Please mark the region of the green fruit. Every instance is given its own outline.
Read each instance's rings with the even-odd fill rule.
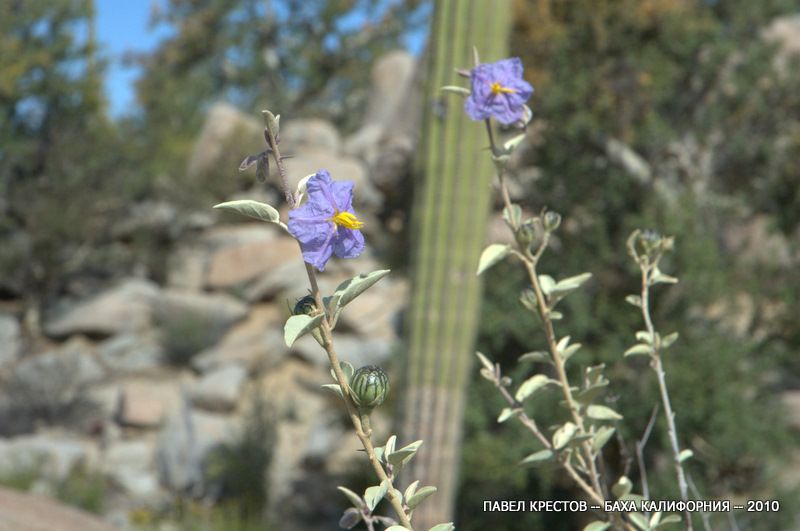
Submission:
[[[383,369],[377,366],[370,365],[359,368],[353,375],[350,382],[350,388],[352,392],[352,397],[356,404],[363,408],[372,408],[378,406],[383,403],[389,391],[390,387],[388,377]]]

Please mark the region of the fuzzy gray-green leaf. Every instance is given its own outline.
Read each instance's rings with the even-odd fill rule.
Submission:
[[[335,311],[345,306],[366,290],[390,273],[390,270],[379,270],[359,275],[348,280],[339,285],[332,296],[331,303],[334,306],[328,309]]]
[[[507,256],[510,252],[511,248],[509,244],[491,244],[483,251],[480,257],[477,272],[476,274],[479,275],[483,272],[497,263]]]
[[[597,420],[620,420],[624,417],[612,409],[606,406],[600,405],[590,405],[587,409],[587,417]]]
[[[429,531],[451,531],[455,530],[455,525],[451,522],[447,522],[449,523],[444,523],[438,524],[431,528],[430,529]]]
[[[408,499],[406,503],[410,509],[414,509],[417,506],[428,497],[435,493],[437,490],[437,488],[433,486],[424,486],[416,491],[416,493]]]
[[[553,362],[549,353],[544,351],[534,351],[523,354],[519,357],[518,361],[523,362],[523,361],[530,362],[541,362],[548,363],[552,364]]]
[[[319,314],[313,317],[303,314],[291,316],[287,321],[284,328],[284,337],[286,345],[291,347],[296,340],[303,335],[309,332],[320,325],[325,316],[324,314]]]
[[[610,528],[611,524],[610,522],[594,521],[585,526],[582,531],[605,531]]]
[[[527,398],[546,385],[551,383],[556,384],[555,380],[541,374],[537,374],[526,380],[519,387],[515,395],[515,399],[520,402],[524,401]]]
[[[363,499],[354,492],[345,487],[339,486],[336,488],[341,491],[348,499],[353,506],[358,509],[365,509],[366,505]]]
[[[224,202],[216,205],[212,208],[232,211],[256,219],[280,225],[285,229],[286,227],[280,220],[279,212],[273,207],[267,204],[252,200],[243,199],[245,200],[239,200]]]
[[[554,458],[555,454],[552,450],[548,449],[543,449],[527,456],[518,464],[521,466],[537,466],[550,461]]]
[[[372,486],[367,488],[364,495],[364,499],[370,512],[374,511],[377,504],[381,501],[388,491],[388,481],[384,479],[379,486]]]

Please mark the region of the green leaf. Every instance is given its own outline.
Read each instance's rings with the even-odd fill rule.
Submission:
[[[587,417],[597,420],[620,420],[624,417],[612,409],[606,406],[600,405],[590,405],[587,409]]]
[[[519,463],[520,466],[537,466],[553,460],[555,454],[552,450],[548,449],[543,449],[527,456],[522,460]]]
[[[354,367],[349,362],[345,361],[340,361],[340,367],[345,376],[347,383],[349,383],[354,373]],[[336,376],[332,367],[330,372],[333,379],[336,380]]]
[[[526,137],[526,133],[524,133],[514,137],[507,141],[503,145],[504,149],[507,153],[511,153]]]
[[[320,325],[325,316],[321,313],[313,317],[304,314],[291,316],[287,321],[284,328],[284,337],[286,345],[291,347],[297,339]]]
[[[404,499],[408,500],[408,499],[412,497],[416,491],[419,484],[419,480],[415,480],[414,482],[409,485],[406,489],[404,493]]]
[[[506,244],[490,244],[481,254],[477,271],[477,275],[479,275],[483,272],[497,263],[508,255],[511,249],[510,245]]]
[[[424,486],[416,491],[416,493],[407,499],[407,504],[409,509],[413,509],[419,505],[423,501],[437,491],[437,488],[433,486]]]
[[[490,371],[494,371],[495,368],[493,363],[483,354],[480,352],[476,352],[476,355],[479,359],[481,363],[486,369]]]
[[[649,331],[637,331],[635,335],[636,339],[639,341],[652,345],[653,343],[653,338]]]
[[[552,360],[549,353],[544,351],[532,351],[524,354],[519,357],[518,361],[541,362],[553,364]]]
[[[670,524],[676,523],[680,523],[682,520],[680,516],[673,514],[662,518],[660,522],[654,528],[660,528],[668,526]]]
[[[567,422],[557,429],[552,438],[553,446],[555,450],[560,450],[567,446],[576,434],[577,432],[577,426],[571,422]]]
[[[596,432],[593,437],[592,445],[594,452],[599,452],[607,443],[611,438],[615,432],[615,427],[603,426],[598,428]]]
[[[561,297],[577,289],[583,284],[591,278],[592,274],[590,273],[585,273],[567,278],[557,282],[550,291],[549,295],[556,297]]]
[[[330,300],[329,307],[332,313],[344,307],[354,299],[381,279],[390,273],[390,270],[379,270],[368,273],[361,274],[346,281],[338,286]]]
[[[570,359],[574,353],[578,351],[582,347],[582,343],[576,343],[567,347],[561,354],[564,362]]]
[[[522,409],[518,408],[503,408],[503,409],[498,417],[497,422],[502,423],[511,418],[521,413]]]
[[[692,450],[688,449],[683,449],[685,450],[680,451],[678,457],[678,461],[681,463],[689,459],[694,455]]]
[[[386,455],[393,453],[395,451],[396,439],[397,439],[395,435],[391,435],[387,441],[386,445],[384,446],[384,450]]]
[[[647,344],[640,343],[633,346],[628,349],[624,352],[624,357],[639,355],[647,355],[651,354],[652,350],[651,346]]]
[[[471,94],[469,90],[463,87],[450,85],[448,85],[440,88],[441,91],[456,94],[467,98]]]
[[[343,393],[341,387],[337,384],[323,384],[321,387],[328,390],[339,396],[343,401],[344,399]]]
[[[653,514],[651,518],[650,517],[649,525],[651,528],[655,527],[660,523],[662,515],[662,511],[658,511]]]
[[[537,374],[526,380],[519,387],[515,395],[515,399],[520,402],[523,401],[541,388],[550,383],[557,384],[558,382],[542,374]]]
[[[212,208],[232,211],[242,215],[279,225],[283,228],[288,231],[286,225],[281,222],[279,212],[273,207],[267,204],[252,200],[239,200],[224,202],[216,205]]]
[[[510,210],[507,206],[503,210],[503,218],[507,224],[512,230],[516,231],[520,227],[522,219],[522,211],[519,205],[512,204]]]
[[[679,332],[674,332],[670,334],[661,339],[661,348],[666,349],[670,347],[679,337]]]
[[[430,531],[454,531],[455,527],[453,523],[451,522],[447,522],[449,523],[444,523],[438,524],[433,527],[428,530]]]
[[[584,405],[590,405],[604,390],[608,385],[608,381],[605,381],[592,385],[581,391],[575,395],[575,400]]]
[[[629,295],[625,297],[625,301],[634,306],[642,308],[641,307],[642,303],[641,296],[639,295]]]
[[[611,524],[610,522],[596,521],[592,522],[583,528],[583,531],[604,531],[610,528]]]
[[[556,284],[554,279],[548,275],[539,275],[539,280],[540,286],[542,290],[545,295],[549,295],[551,291],[555,288]]]
[[[628,513],[629,518],[638,529],[642,531],[649,531],[649,526],[645,516],[640,513]]]
[[[367,488],[364,495],[364,499],[370,512],[374,511],[374,510],[377,505],[383,498],[386,494],[388,490],[388,481],[384,479],[379,486],[372,486]]]
[[[650,278],[651,280],[651,284],[664,283],[670,284],[674,284],[678,282],[678,278],[663,274],[657,267],[653,272]]]
[[[400,467],[406,464],[417,452],[423,443],[423,440],[417,440],[390,454],[387,457],[388,462],[396,467]]]
[[[385,529],[385,531],[409,531],[406,527],[399,525],[393,525]]]
[[[612,492],[616,498],[620,498],[630,493],[632,488],[632,483],[630,479],[626,476],[621,476],[612,488]]]
[[[364,500],[355,493],[347,488],[342,486],[338,486],[337,489],[341,491],[349,500],[354,507],[358,509],[365,509],[366,507]]]

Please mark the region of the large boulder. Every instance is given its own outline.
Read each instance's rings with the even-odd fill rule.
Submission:
[[[130,331],[140,331],[151,324],[151,304],[159,292],[158,287],[153,283],[146,280],[131,278],[122,281],[105,291],[71,306],[60,312],[46,319],[43,327],[46,334],[52,337],[61,338],[76,334],[83,334],[107,336]]]
[[[152,373],[161,370],[163,359],[163,350],[155,333],[123,333],[106,340],[98,345],[96,353],[97,360],[112,374],[145,373]]]
[[[247,319],[232,327],[219,343],[199,353],[192,361],[192,366],[203,373],[228,364],[239,364],[251,372],[258,372],[277,366],[290,353],[284,342],[283,331],[283,323],[287,315],[274,305],[262,304],[253,307]]]
[[[116,416],[119,423],[123,425],[143,429],[153,429],[162,425],[165,419],[179,411],[182,401],[182,385],[188,384],[188,375],[182,375],[177,378],[173,377],[160,380],[156,380],[145,378],[135,378],[126,380],[121,383],[118,398]]]
[[[300,250],[295,240],[289,237],[271,237],[263,239],[240,243],[232,243],[219,248],[211,257],[210,263],[206,277],[206,285],[211,288],[227,288],[243,284],[253,280],[263,274],[277,274],[285,265],[290,264],[297,267],[300,262]]]
[[[312,118],[310,119],[297,119],[288,121],[281,125],[281,146],[293,153],[299,147],[307,147],[316,148],[336,153],[340,152],[341,146],[341,139],[339,134],[334,125],[325,120]]]
[[[213,104],[207,115],[206,120],[200,134],[195,143],[188,166],[188,175],[197,175],[214,169],[219,162],[223,158],[233,141],[238,139],[256,144],[263,143],[262,131],[263,125],[255,118],[243,113],[228,103],[221,102]],[[243,149],[251,149],[255,146],[249,145]],[[243,151],[241,159],[246,156],[247,151]]]
[[[247,372],[245,368],[239,365],[232,364],[223,366],[209,372],[193,385],[190,392],[193,404],[199,408],[211,411],[228,412],[236,409],[244,384],[247,378]]]

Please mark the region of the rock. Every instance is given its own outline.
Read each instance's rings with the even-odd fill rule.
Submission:
[[[0,439],[0,473],[7,476],[17,474],[34,472],[40,477],[45,479],[52,484],[64,481],[77,466],[82,465],[88,467],[94,466],[97,461],[96,448],[91,441],[76,438],[75,436],[56,431],[47,431],[31,435],[27,435],[6,439]]]
[[[97,517],[79,509],[67,506],[52,499],[37,495],[23,493],[0,487],[0,531],[43,531],[47,530],[70,531],[119,531],[119,529]]]
[[[106,450],[103,461],[104,472],[116,486],[122,489],[125,494],[136,502],[148,504],[155,504],[166,498],[166,494],[160,486],[155,465],[155,446],[153,442],[146,440],[130,440],[112,443]]]
[[[399,339],[398,330],[399,315],[404,307],[408,297],[408,283],[402,279],[394,280],[390,275],[363,293],[341,313],[339,321],[344,328],[356,331],[361,337],[391,341]]]
[[[89,384],[101,381],[105,376],[105,371],[92,354],[93,346],[85,340],[80,338],[73,338],[58,348],[27,357],[15,367],[13,375],[15,384],[20,385],[31,390],[39,390],[43,393],[61,391],[72,388],[75,392]]]
[[[247,319],[231,328],[218,344],[199,353],[192,361],[192,366],[203,373],[229,363],[238,363],[251,372],[257,372],[271,368],[280,363],[290,353],[283,339],[283,325],[286,315],[273,305],[258,305],[253,307]]]
[[[772,229],[769,216],[760,214],[738,223],[733,222],[726,225],[722,236],[724,246],[727,252],[736,258],[738,262],[744,265],[758,265],[777,266],[785,268],[792,267],[793,263],[793,253],[792,246],[787,239],[778,232]]]
[[[20,324],[14,316],[6,314],[0,314],[0,368],[8,366],[14,363],[18,358],[22,351],[22,341]]]
[[[150,333],[142,334],[122,333],[103,342],[98,346],[96,354],[99,361],[105,368],[114,374],[122,374],[146,372],[151,372],[160,370],[164,355],[162,346],[158,343],[156,334]]]
[[[210,450],[219,444],[231,442],[238,436],[240,427],[235,420],[227,416],[193,410],[186,400],[178,413],[170,416],[166,425],[159,436],[157,451],[157,463],[162,483],[172,489],[183,491],[194,489],[202,489],[205,461]]]
[[[790,64],[790,61],[800,55],[800,15],[794,14],[775,18],[762,32],[762,38],[768,42],[778,45],[778,51],[774,59],[776,68],[780,72],[785,73]]]
[[[382,339],[362,338],[349,334],[337,334],[335,340],[335,347],[341,361],[349,361],[355,368],[372,364],[379,365],[390,357],[393,342]],[[311,336],[304,336],[294,344],[293,351],[309,362],[321,367],[328,367],[329,363],[326,352],[322,348]]]
[[[45,320],[44,331],[48,336],[60,338],[75,334],[86,334],[107,336],[129,331],[140,331],[151,323],[151,303],[159,292],[158,287],[150,281],[132,278],[124,280],[113,287],[101,293],[74,305],[58,315]]]
[[[186,377],[178,378],[178,382],[171,380],[133,379],[123,382],[120,390],[117,413],[117,418],[120,424],[138,428],[151,429],[159,427],[168,415],[173,414],[179,410],[182,401],[181,390],[181,380],[185,381]]]
[[[235,298],[222,294],[206,294],[177,290],[165,290],[157,301],[158,311],[173,315],[183,313],[205,318],[213,323],[226,328],[245,317],[248,311],[247,306]]]
[[[225,150],[229,147],[233,140],[240,139],[256,143],[262,136],[263,125],[256,119],[243,113],[231,105],[223,102],[212,104],[200,134],[196,141],[188,166],[188,173],[193,176],[212,170],[225,154]],[[242,159],[246,156],[247,152],[243,152]]]
[[[339,152],[341,148],[341,138],[336,128],[329,122],[325,120],[311,118],[313,119],[297,119],[289,121],[281,126],[281,148],[294,152],[299,146],[317,148],[335,153]]]
[[[411,90],[415,72],[415,59],[409,52],[399,50],[388,53],[377,60],[373,67],[371,75],[371,85],[363,127],[345,141],[345,152],[352,155],[363,157],[369,160],[369,152],[375,148],[386,130],[394,125],[397,117],[403,111],[401,108]]]
[[[215,289],[232,287],[248,282],[265,273],[275,273],[283,266],[289,263],[302,269],[299,247],[294,239],[287,236],[276,238],[272,237],[258,241],[227,245],[221,248],[212,256],[205,283],[208,287]]]
[[[227,412],[235,409],[247,375],[246,369],[239,365],[226,365],[209,372],[193,385],[191,392],[192,403],[197,407],[212,411]]]

